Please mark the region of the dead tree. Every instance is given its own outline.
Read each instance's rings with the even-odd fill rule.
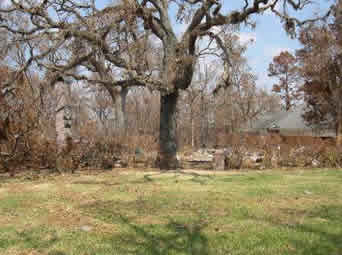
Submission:
[[[33,64],[45,69],[79,80],[85,80],[91,83],[97,83],[109,87],[122,87],[141,86],[160,91],[160,117],[159,156],[161,169],[173,169],[177,168],[176,109],[180,90],[187,89],[191,82],[198,57],[196,49],[201,39],[209,39],[208,51],[219,57],[224,62],[228,63],[231,56],[230,48],[225,45],[224,36],[226,28],[241,24],[254,25],[250,17],[270,11],[280,18],[289,34],[294,35],[296,27],[318,19],[312,19],[303,21],[290,17],[288,11],[291,7],[294,11],[304,9],[312,1],[294,0],[265,0],[241,1],[241,7],[224,14],[221,11],[222,2],[218,0],[179,0],[173,1],[178,7],[178,13],[174,16],[170,15],[171,2],[166,0],[149,0],[137,1],[123,0],[115,5],[98,11],[94,0],[82,1],[73,0],[59,1],[54,0],[26,1],[10,0],[10,4],[6,7],[0,7],[0,28],[5,29],[9,32],[9,39],[14,41],[19,38],[23,42],[27,42],[29,56],[22,70],[26,69]],[[152,59],[154,51],[146,51],[147,42],[155,42],[153,47],[161,50],[160,63],[156,64]],[[183,36],[178,37],[174,25],[175,21],[183,22],[189,21]],[[75,71],[76,66],[81,71],[85,69],[89,72],[100,73],[113,72],[113,76],[102,75],[94,79],[84,73]],[[81,41],[84,46],[79,52],[73,47],[75,40]],[[17,15],[26,22],[27,26],[17,26]],[[330,12],[323,16],[329,16]]]

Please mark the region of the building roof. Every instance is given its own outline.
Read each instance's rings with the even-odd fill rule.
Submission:
[[[250,132],[265,133],[269,131],[279,131],[279,133],[287,135],[306,135],[310,136],[331,137],[335,137],[336,135],[335,131],[331,129],[325,129],[313,126],[311,126],[304,120],[302,116],[305,111],[305,106],[301,105],[292,109],[288,111],[283,110],[265,115],[260,118],[252,123],[250,127],[243,131]]]

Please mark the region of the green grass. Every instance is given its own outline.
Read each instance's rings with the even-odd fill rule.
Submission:
[[[56,176],[45,178],[1,180],[0,189],[0,254],[9,255],[38,255],[94,255],[117,254],[194,254],[199,255],[213,254],[217,255],[240,254],[265,254],[342,255],[342,170],[320,170],[262,171],[214,173],[208,172],[179,172],[175,173],[143,172],[107,172],[93,175],[87,174]]]

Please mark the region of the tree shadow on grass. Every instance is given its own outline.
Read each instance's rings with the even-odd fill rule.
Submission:
[[[341,224],[342,209],[342,205],[321,205],[307,210],[306,215],[306,221],[303,223],[286,223],[279,221],[281,220],[269,217],[265,218],[259,218],[248,214],[248,218],[258,221],[263,221],[276,227],[284,229],[285,228],[293,232],[293,234],[289,234],[287,240],[283,240],[296,248],[296,254],[309,255],[320,255],[325,254],[338,255],[342,255],[342,222]],[[291,209],[291,215],[295,216],[304,214],[302,210]],[[303,239],[303,234],[308,237]],[[321,220],[321,222],[317,222],[317,218]],[[301,235],[301,239],[297,237]],[[310,241],[306,239],[310,237]]]
[[[305,233],[310,233],[320,237],[315,241],[310,243],[304,240],[296,240],[294,239],[290,241],[302,252],[299,254],[308,255],[312,255],[333,254],[338,255],[342,254],[342,232],[337,233],[329,232],[317,226],[303,225],[298,226],[292,226],[289,228]]]
[[[207,181],[214,178],[214,176],[207,174],[199,174],[195,172],[188,172],[180,170],[178,171],[179,170],[175,171],[167,171],[163,172],[147,173],[145,174],[140,178],[133,180],[118,181],[114,182],[106,180],[82,180],[74,181],[73,184],[90,185],[117,186],[127,184],[143,184],[154,183],[160,181],[174,179],[178,182],[178,177],[183,176],[189,176],[193,178],[189,179],[191,181],[202,184],[207,184]],[[166,177],[164,176],[167,175],[171,175],[169,174],[173,174],[173,175]],[[160,177],[162,178],[157,178]]]
[[[309,233],[319,237],[317,241],[310,244],[311,245],[306,244],[301,240],[295,240],[297,247],[305,247],[302,254],[308,255],[333,254],[339,255],[342,254],[342,225],[341,221],[342,213],[342,205],[322,205],[314,208],[309,212],[309,218],[318,218],[325,221],[323,224],[300,224],[290,227],[293,229],[300,232]]]
[[[129,229],[129,233],[112,236],[111,239],[113,246],[116,246],[115,250],[123,254],[148,254],[153,255],[184,254],[209,255],[208,238],[201,232],[206,226],[199,221],[188,224],[170,219],[166,225],[139,225],[130,221],[129,219],[121,215],[120,216],[121,223]],[[114,244],[120,244],[119,247]]]
[[[37,250],[38,251],[43,251],[50,248],[59,241],[59,239],[55,231],[49,230],[43,227],[38,227],[40,228],[36,228],[22,231],[18,231],[13,228],[3,232],[3,235],[0,235],[0,248],[7,249],[13,247],[18,247]]]
[[[196,172],[190,171],[184,171],[180,170],[178,173],[182,175],[189,175],[195,177],[205,177],[209,179],[212,179],[214,175],[208,174],[200,174]]]
[[[132,181],[128,181],[129,184],[139,184],[154,183],[162,181],[171,180],[175,180],[175,182],[177,182],[182,181],[177,178],[183,176],[188,176],[192,177],[191,179],[187,179],[186,181],[190,181],[198,183],[203,185],[207,184],[208,180],[213,179],[213,175],[204,174],[200,174],[193,172],[187,172],[179,170],[175,171],[170,171],[160,172],[154,173],[144,174],[143,178],[136,180]],[[170,174],[174,174],[170,176],[169,177]],[[165,175],[167,175],[167,176],[166,178]],[[160,177],[162,178],[157,178]]]
[[[179,174],[182,176],[191,176],[192,178],[188,180],[199,184],[204,185],[208,184],[209,179],[210,180],[213,180],[215,176],[208,174],[200,174],[196,172],[188,171],[179,171]]]
[[[88,204],[79,208],[88,216],[96,218],[108,224],[114,224],[115,228],[119,228],[121,232],[110,235],[103,240],[104,243],[109,243],[112,248],[114,254],[148,254],[152,255],[183,254],[209,255],[208,241],[207,236],[202,232],[207,226],[207,222],[203,220],[202,215],[198,214],[194,211],[194,214],[186,220],[172,217],[160,217],[160,211],[162,204],[155,205],[149,201],[97,201],[96,203]],[[100,248],[89,254],[107,254],[105,248]]]

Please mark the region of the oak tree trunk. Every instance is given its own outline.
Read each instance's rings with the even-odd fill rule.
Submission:
[[[337,113],[338,114],[337,119],[337,126],[336,141],[336,145],[338,146],[342,146],[342,103],[340,99],[341,94],[342,96],[341,89],[341,85],[340,83],[339,90],[339,98],[337,102],[338,102],[338,108],[339,106]],[[337,36],[338,36],[337,40],[338,39],[340,46],[342,46],[342,1],[340,0],[338,0],[337,5],[336,15],[336,19],[338,22],[337,26],[338,30]]]
[[[193,149],[195,146],[195,141],[194,137],[195,139],[194,131],[195,127],[194,129],[194,120],[192,116],[191,119],[191,145]]]
[[[170,170],[178,168],[177,151],[177,137],[176,132],[177,126],[176,121],[176,111],[178,96],[178,91],[173,92],[173,93],[165,95],[161,95],[160,104],[160,123],[159,146],[160,144],[159,153],[159,166],[161,170]]]
[[[341,145],[342,147],[342,102],[338,102],[337,118],[336,135],[336,146],[340,147]]]
[[[336,144],[338,147],[342,146],[342,124],[340,119],[337,127],[337,131]]]
[[[128,126],[127,120],[126,105],[128,90],[128,88],[122,88],[121,93],[120,91],[121,103],[121,108],[123,119],[123,126],[126,133]]]

